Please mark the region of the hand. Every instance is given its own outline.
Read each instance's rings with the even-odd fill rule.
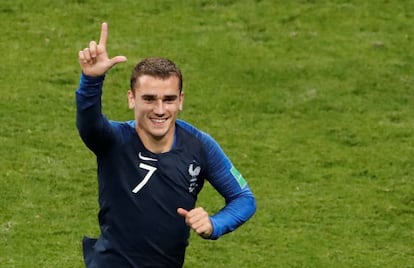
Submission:
[[[204,238],[210,238],[212,234],[213,228],[208,214],[203,208],[199,207],[188,211],[182,208],[177,208],[177,213],[185,218],[185,221],[187,225],[199,235]]]
[[[124,62],[128,59],[124,56],[117,56],[109,60],[106,49],[106,43],[108,31],[107,23],[102,23],[100,39],[98,44],[94,41],[90,42],[88,47],[83,50],[79,51],[79,62],[83,73],[88,76],[99,76],[103,75],[111,68],[116,64],[122,62]]]

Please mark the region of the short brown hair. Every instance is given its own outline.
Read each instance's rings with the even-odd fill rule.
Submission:
[[[139,77],[145,75],[153,76],[157,78],[166,79],[175,76],[179,79],[179,88],[180,92],[182,91],[183,81],[182,74],[179,68],[175,63],[168,59],[164,58],[156,57],[148,58],[143,60],[136,64],[132,72],[130,80],[130,86],[132,91],[134,92],[134,89]]]

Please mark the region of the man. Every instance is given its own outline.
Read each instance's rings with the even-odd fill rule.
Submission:
[[[83,249],[86,267],[182,267],[189,236],[189,228],[205,239],[216,239],[225,234],[232,231],[246,221],[254,214],[256,207],[254,197],[246,182],[216,142],[210,136],[176,117],[183,108],[184,94],[182,90],[182,74],[178,67],[169,60],[161,58],[151,58],[143,60],[135,66],[131,76],[131,87],[128,93],[128,107],[134,111],[135,121],[117,122],[106,119],[101,112],[101,99],[103,83],[106,72],[116,64],[127,61],[126,57],[120,56],[109,58],[106,50],[107,24],[103,22],[99,44],[92,40],[88,47],[79,52],[79,61],[82,71],[79,87],[76,92],[77,112],[77,126],[81,137],[86,145],[97,156],[99,191],[99,221],[101,233],[98,239],[84,238]],[[222,210],[211,216],[201,207],[194,208],[199,193],[204,183],[204,179],[208,180],[225,199],[226,204]]]

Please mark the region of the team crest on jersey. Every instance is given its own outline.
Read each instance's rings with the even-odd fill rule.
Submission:
[[[198,177],[201,171],[201,168],[195,161],[189,165],[188,172],[191,177],[190,182],[189,188],[188,188],[190,193],[193,193],[194,191],[198,186]]]

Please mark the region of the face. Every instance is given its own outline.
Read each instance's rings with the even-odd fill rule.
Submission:
[[[175,122],[178,116],[178,112],[182,110],[184,95],[179,89],[179,79],[174,76],[164,79],[163,79],[145,75],[140,77],[135,86],[135,93],[129,89],[128,94],[128,98],[129,108],[134,110],[137,133],[144,142],[147,141],[168,141],[172,142],[174,138]]]

